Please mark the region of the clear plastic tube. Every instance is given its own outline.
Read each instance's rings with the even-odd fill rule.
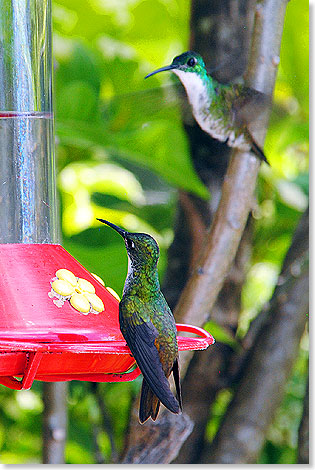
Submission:
[[[54,132],[52,108],[52,67],[51,0],[0,0],[0,243],[45,243],[58,242],[56,207],[54,151]]]

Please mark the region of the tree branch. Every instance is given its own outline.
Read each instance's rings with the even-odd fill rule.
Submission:
[[[286,383],[297,355],[300,339],[305,327],[308,309],[308,245],[306,241],[308,232],[308,213],[305,213],[301,220],[295,237],[285,259],[280,277],[282,281],[276,288],[270,304],[268,316],[252,349],[241,381],[212,445],[203,455],[202,462],[221,464],[255,463],[261,451],[267,429],[271,422],[275,411],[283,396]],[[299,247],[298,258],[297,251]]]
[[[191,432],[193,428],[193,424],[190,418],[185,414],[179,415],[174,415],[163,409],[157,421],[148,421],[141,426],[138,422],[137,412],[132,417],[132,424],[133,434],[129,434],[129,442],[122,460],[120,463],[127,464],[167,464],[176,458],[180,448]]]
[[[178,322],[190,322],[200,326],[206,321],[235,257],[253,201],[253,196],[260,163],[251,153],[234,152],[229,165],[224,181],[221,200],[210,231],[206,235],[204,245],[199,259],[193,272],[182,293],[174,313]],[[250,65],[247,75],[247,81],[249,85],[271,95],[273,91],[279,55],[286,0],[266,0],[259,3],[260,8],[256,12],[254,35],[255,37],[252,48]],[[132,433],[128,448],[129,455],[133,455],[134,451],[142,440],[143,431],[132,416]],[[185,414],[180,417],[165,413],[160,416],[158,421],[160,432],[164,429],[163,422],[168,427],[170,422],[175,426],[178,419],[185,419]],[[256,129],[255,137],[261,145],[265,133],[268,120],[268,113],[265,114],[261,129]],[[183,378],[192,354],[181,354],[181,375]],[[146,463],[157,463],[153,460],[149,460],[152,456],[151,447],[156,445],[154,440],[149,440],[145,450],[148,456]],[[183,442],[178,438],[176,442],[170,441],[168,447],[176,455]],[[157,427],[155,423],[147,422],[144,426],[148,428],[148,433]],[[262,48],[259,45],[262,40],[266,41],[266,47]],[[124,460],[124,463],[135,463],[135,459]],[[165,452],[168,457],[171,453]],[[163,462],[168,463],[170,459]]]
[[[210,2],[199,0],[193,0],[192,4],[190,49],[199,51],[211,68],[216,68],[215,78],[224,83],[231,82],[244,73],[248,59],[250,40],[253,31],[254,9],[252,0],[225,0]],[[182,383],[182,391],[185,411],[194,422],[194,429],[181,448],[178,456],[173,463],[185,464],[198,463],[205,443],[205,434],[211,411],[211,406],[219,390],[227,385],[227,366],[233,353],[232,347],[217,342],[215,347],[195,353]],[[211,200],[206,203],[189,194],[185,196],[192,200],[199,216],[209,226],[215,215],[221,196],[223,179],[226,172],[230,155],[230,148],[212,139],[197,126],[187,123],[185,128],[189,138],[193,162],[200,177],[211,191]],[[214,305],[211,311],[211,319],[228,330],[233,336],[237,329],[241,300],[241,292],[251,251],[252,237],[252,218],[249,217],[234,260]],[[198,252],[194,251],[194,235],[199,226],[194,220],[190,225],[188,217],[188,226],[192,226],[191,231],[192,245],[191,268],[195,266],[204,240],[198,243]],[[175,230],[174,243],[181,244],[178,235],[183,228],[176,226]],[[173,279],[177,277],[175,272]]]

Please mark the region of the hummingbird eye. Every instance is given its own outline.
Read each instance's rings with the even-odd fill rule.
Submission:
[[[189,67],[193,67],[195,64],[196,66],[197,60],[193,57],[192,57],[188,59],[187,64]]]
[[[128,248],[130,249],[134,249],[135,247],[135,245],[133,241],[129,239],[126,239],[126,243]]]

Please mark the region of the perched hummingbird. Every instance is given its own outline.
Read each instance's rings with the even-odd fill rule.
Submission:
[[[144,423],[150,416],[154,421],[159,413],[160,401],[172,412],[177,414],[181,412],[182,407],[179,372],[178,357],[177,332],[173,315],[160,289],[157,268],[159,256],[159,248],[156,242],[150,235],[143,233],[131,233],[103,219],[96,219],[117,231],[124,238],[128,256],[128,271],[121,300],[119,306],[119,319],[121,331],[143,375],[139,415],[139,422]],[[168,379],[172,371],[176,388],[177,400],[170,389]]]
[[[266,104],[266,95],[240,84],[233,84],[229,85],[221,84],[215,80],[208,74],[202,57],[197,52],[189,51],[174,58],[172,64],[160,68],[148,74],[146,78],[163,71],[171,71],[177,75],[185,89],[195,118],[200,127],[214,138],[220,141],[225,142],[231,147],[235,147],[244,151],[251,151],[259,158],[268,163],[263,151],[255,141],[249,130],[249,127],[260,107]]]

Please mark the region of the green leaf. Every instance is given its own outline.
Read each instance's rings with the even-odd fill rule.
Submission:
[[[153,227],[157,232],[161,232],[163,229],[167,229],[172,225],[173,217],[173,212],[175,209],[173,200],[162,204],[152,204],[136,206],[128,201],[120,199],[118,196],[96,192],[91,195],[91,201],[95,204],[106,208],[136,215],[138,218],[143,219]]]
[[[89,84],[83,81],[74,81],[64,87],[59,94],[58,105],[58,117],[76,120],[86,120],[93,119],[95,116],[97,108],[97,97],[95,92]]]
[[[177,124],[164,120],[155,121],[140,130],[110,133],[102,123],[98,124],[74,121],[57,120],[57,133],[62,143],[80,147],[101,146],[113,157],[117,156],[123,159],[142,164],[155,171],[171,184],[196,194],[205,199],[209,198],[209,192],[200,180],[195,172],[190,159],[187,142],[182,130]]]
[[[101,87],[101,73],[103,62],[98,51],[78,41],[71,43],[72,47],[71,52],[66,58],[59,58],[58,65],[56,72],[56,86],[57,94],[60,87],[62,87],[66,84],[78,81],[81,82],[85,82],[91,87],[92,87],[96,95],[98,95]]]
[[[172,49],[179,53],[185,48],[188,43],[189,37],[189,14],[190,6],[187,1],[183,1],[143,0],[145,1],[135,2],[130,11],[133,21],[129,23],[129,28],[125,28],[122,33],[123,40],[132,45],[140,55],[150,57],[156,59],[158,64],[163,65],[165,60],[171,60],[173,57],[168,56],[166,59],[166,54]]]

